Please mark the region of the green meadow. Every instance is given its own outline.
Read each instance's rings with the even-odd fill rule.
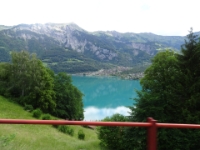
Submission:
[[[19,125],[13,124],[0,124],[0,149],[3,150],[59,150],[100,150],[99,141],[97,137],[97,131],[94,129],[85,128],[81,126],[70,126],[74,131],[74,135],[72,136],[63,133],[59,131],[51,125],[27,125],[23,124]],[[35,119],[30,112],[26,111],[19,105],[12,102],[5,98],[0,96],[0,119]],[[85,139],[83,140],[78,139],[78,131],[82,129],[85,134]]]

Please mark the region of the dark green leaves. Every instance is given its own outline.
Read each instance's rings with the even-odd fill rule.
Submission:
[[[141,80],[142,91],[138,91],[138,97],[136,100],[136,106],[131,108],[132,112],[131,114],[133,117],[132,121],[146,121],[146,117],[152,117],[160,122],[179,123],[193,123],[200,124],[200,77],[200,42],[191,30],[185,41],[185,43],[182,47],[182,54],[177,54],[172,51],[167,51],[158,53],[152,60],[152,64],[145,72],[145,76]],[[186,149],[188,150],[193,149],[200,149],[200,145],[198,140],[195,140],[200,138],[199,130],[183,129],[159,129],[158,136],[158,149],[164,150],[175,149],[179,150]],[[125,139],[129,139],[132,137],[137,137],[128,145],[134,147],[138,150],[146,149],[146,139],[143,137],[146,137],[145,129],[136,128],[134,129],[130,129],[129,132],[133,132]],[[136,144],[141,143],[143,144]]]
[[[55,75],[54,81],[55,87],[54,85],[54,89],[56,93],[56,102],[57,104],[55,114],[57,116],[66,119],[74,119],[79,120],[84,118],[83,113],[83,107],[82,98],[83,94],[74,86],[72,85],[72,81],[70,76],[65,73],[57,73],[59,74]]]
[[[43,112],[50,113],[62,118],[77,119],[84,119],[83,112],[83,107],[82,98],[83,94],[74,86],[72,84],[71,77],[64,73],[60,73],[57,75],[54,74],[54,72],[44,66],[42,62],[37,58],[35,54],[30,54],[26,51],[19,52],[12,52],[12,63],[0,63],[0,94],[5,96],[9,96],[11,98],[15,101],[23,105],[30,105],[34,108],[40,108]]]

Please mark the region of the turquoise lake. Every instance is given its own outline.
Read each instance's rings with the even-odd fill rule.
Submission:
[[[137,97],[135,90],[140,90],[141,88],[140,84],[138,80],[123,80],[118,78],[108,77],[99,77],[77,76],[72,76],[73,84],[74,85],[84,94],[83,100],[84,106],[84,120],[88,120],[86,121],[92,120],[92,121],[104,119],[105,117],[110,116],[116,113],[118,113],[124,115],[129,115],[129,110],[126,106],[133,106],[134,102],[133,98]]]

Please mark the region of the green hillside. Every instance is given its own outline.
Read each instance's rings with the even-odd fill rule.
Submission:
[[[16,125],[0,124],[0,149],[3,150],[56,150],[54,149],[63,150],[95,150],[100,150],[99,143],[99,141],[97,137],[96,131],[78,126],[71,126],[74,130],[74,136],[71,136],[58,131],[55,127],[54,129],[51,125]],[[5,98],[1,96],[0,97],[0,118],[3,119],[34,119],[31,113],[26,111],[20,106],[11,102],[10,102]],[[85,140],[79,140],[78,137],[78,132],[81,128],[85,134]]]

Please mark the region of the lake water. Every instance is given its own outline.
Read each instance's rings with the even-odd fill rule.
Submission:
[[[133,106],[134,102],[133,98],[137,97],[135,90],[139,90],[142,88],[141,87],[138,80],[123,80],[118,78],[106,77],[98,77],[78,76],[72,76],[73,83],[84,95],[83,99],[84,107],[84,114],[85,120],[89,121],[92,120],[92,121],[104,119],[107,116],[111,116],[116,113],[118,113],[127,116],[129,115],[129,110],[126,106]]]

